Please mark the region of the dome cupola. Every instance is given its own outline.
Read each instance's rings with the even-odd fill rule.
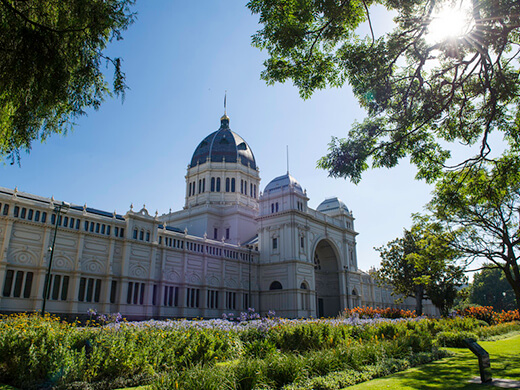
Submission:
[[[256,162],[252,150],[243,138],[229,128],[229,118],[225,113],[221,118],[221,125],[219,129],[206,137],[196,148],[191,160],[190,168],[199,164],[203,164],[208,161],[215,162],[238,163],[256,170]]]

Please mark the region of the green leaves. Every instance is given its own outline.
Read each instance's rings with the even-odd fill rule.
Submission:
[[[29,151],[33,141],[46,138],[55,133],[63,133],[72,128],[74,118],[84,114],[87,107],[98,108],[106,96],[112,93],[123,96],[126,88],[120,59],[104,56],[103,51],[112,39],[121,39],[121,34],[133,21],[134,16],[129,10],[135,0],[110,0],[104,1],[66,0],[24,1],[0,0],[0,82],[0,159],[19,160],[21,150]],[[113,86],[109,88],[100,67],[106,62],[114,67]]]
[[[334,141],[330,146],[329,154],[319,161],[318,166],[328,171],[330,176],[347,178],[356,183],[361,179],[363,171],[371,167],[393,167],[406,156],[418,167],[417,178],[433,183],[446,171],[452,145],[463,144],[470,149],[474,157],[454,164],[461,167],[485,160],[491,154],[487,136],[493,131],[503,132],[510,148],[518,151],[520,146],[519,125],[519,106],[520,90],[518,61],[520,57],[517,47],[520,42],[520,4],[514,0],[505,0],[499,3],[479,2],[477,9],[472,9],[473,27],[467,35],[434,43],[426,40],[433,10],[443,4],[429,0],[385,1],[384,6],[397,12],[395,29],[380,37],[360,37],[355,33],[362,22],[369,21],[371,1],[253,0],[247,4],[254,14],[258,14],[263,27],[253,38],[253,45],[269,51],[262,77],[270,84],[291,79],[303,98],[309,98],[316,89],[341,86],[348,81],[360,105],[367,110],[367,118],[360,124],[354,124],[346,139]],[[359,146],[368,139],[369,146]]]
[[[395,293],[414,297],[420,302],[423,298],[424,291],[431,300],[433,304],[438,307],[443,315],[447,315],[450,308],[453,304],[457,289],[466,280],[463,265],[456,263],[461,253],[451,245],[459,233],[446,231],[442,226],[425,216],[421,216],[417,214],[414,218],[414,224],[410,230],[405,230],[402,238],[397,238],[381,248],[375,248],[380,252],[381,260],[381,265],[377,272],[379,280],[392,286]]]

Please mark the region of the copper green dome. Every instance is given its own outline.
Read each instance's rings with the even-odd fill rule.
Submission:
[[[206,137],[197,147],[191,159],[190,167],[194,167],[198,164],[205,164],[208,160],[214,162],[240,163],[245,166],[249,166],[256,170],[256,162],[252,151],[244,139],[229,128],[229,117],[225,114],[221,119],[221,125],[219,129]]]

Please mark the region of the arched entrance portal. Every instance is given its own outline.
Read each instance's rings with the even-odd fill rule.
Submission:
[[[333,317],[338,315],[341,310],[340,303],[340,291],[338,265],[338,260],[335,252],[333,248],[327,240],[321,240],[318,244],[315,250],[314,257],[315,280],[316,292],[316,313],[317,317]]]

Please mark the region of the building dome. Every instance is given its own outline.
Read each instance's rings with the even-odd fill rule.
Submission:
[[[292,187],[299,193],[304,194],[301,186],[294,177],[292,177],[288,172],[287,174],[277,177],[270,182],[264,189],[264,194],[268,194],[288,188]]]
[[[197,147],[191,159],[190,167],[194,167],[198,164],[204,164],[208,159],[213,162],[218,162],[241,163],[242,165],[249,166],[253,169],[256,169],[256,162],[252,151],[244,139],[234,132],[229,129],[229,117],[225,114],[221,119],[221,125],[219,129],[206,137]]]
[[[332,197],[332,198],[325,199],[317,208],[317,212],[318,211],[325,213],[330,211],[334,211],[343,210],[346,212],[350,212],[349,211],[347,207],[343,201],[336,197]]]

